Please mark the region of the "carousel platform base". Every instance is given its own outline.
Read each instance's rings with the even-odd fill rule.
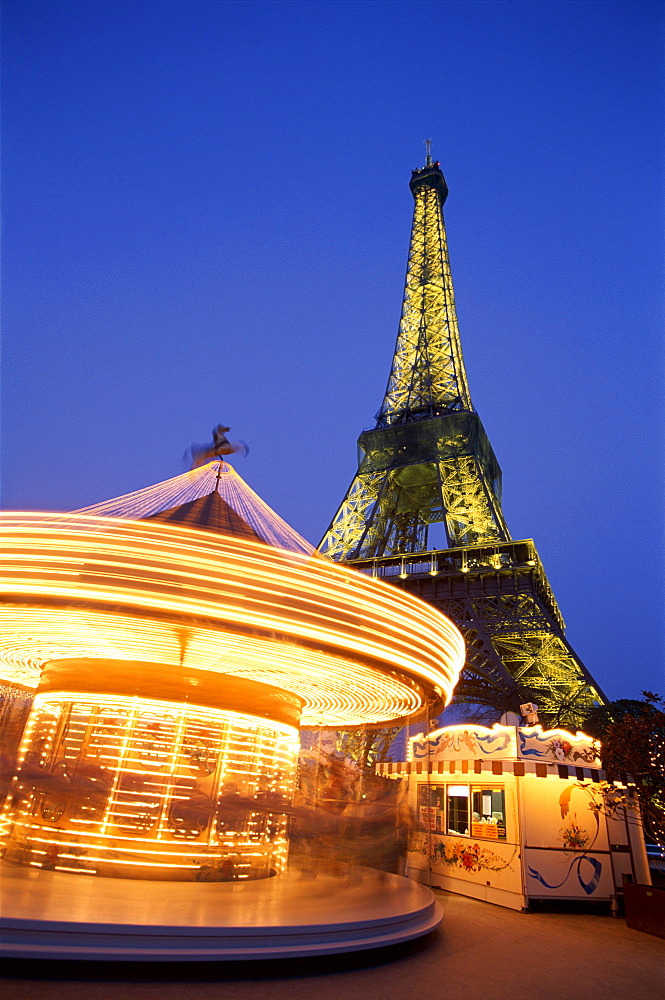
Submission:
[[[29,869],[4,862],[0,864],[2,907],[0,919],[0,956],[17,958],[122,961],[207,961],[284,958],[331,954],[378,948],[417,938],[437,928],[442,912],[430,889],[411,880],[362,867],[338,873],[320,872],[314,877],[292,868],[286,874],[261,881],[241,883],[192,883],[114,879]]]

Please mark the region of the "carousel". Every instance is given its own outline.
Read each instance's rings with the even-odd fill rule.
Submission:
[[[1,515],[4,578],[0,667],[5,689],[31,693],[32,703],[14,763],[7,768],[1,819],[3,880],[11,889],[2,917],[5,956],[162,959],[240,958],[312,954],[375,947],[425,934],[441,917],[430,890],[398,876],[365,871],[359,881],[328,871],[310,885],[287,863],[301,727],[324,730],[406,724],[420,714],[436,715],[450,699],[465,657],[462,636],[447,618],[409,594],[326,561],[265,504],[224,460],[215,460],[164,483],[73,513],[7,512]]]

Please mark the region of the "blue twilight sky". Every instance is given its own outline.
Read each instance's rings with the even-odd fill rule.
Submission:
[[[4,410],[3,507],[68,510],[134,490],[185,471],[181,453],[222,420],[252,448],[236,469],[273,508],[316,545],[336,510],[356,469],[356,438],[373,423],[387,380],[399,319],[411,219],[410,170],[424,162],[423,140],[430,136],[451,190],[445,212],[461,332],[472,395],[503,469],[505,515],[514,538],[534,537],[568,626],[568,637],[610,697],[637,697],[643,687],[663,692],[662,416],[663,6],[653,2],[474,2],[230,2],[206,0],[3,0]]]

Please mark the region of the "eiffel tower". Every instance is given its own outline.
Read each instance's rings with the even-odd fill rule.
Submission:
[[[576,727],[591,704],[607,700],[564,636],[564,623],[532,539],[512,541],[501,507],[501,470],[480,419],[471,402],[460,341],[442,208],[449,192],[438,162],[433,162],[428,139],[425,166],[412,172],[410,187],[415,202],[401,320],[388,384],[374,429],[364,431],[358,439],[360,466],[318,549],[327,556],[402,587],[440,608],[462,629],[467,645],[467,662],[454,700],[515,711],[523,701],[536,701],[544,723]],[[431,547],[435,524],[444,525],[439,537],[447,548]]]

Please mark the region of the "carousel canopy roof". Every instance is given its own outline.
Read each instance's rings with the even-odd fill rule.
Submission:
[[[180,523],[187,526],[220,533],[228,533],[260,541],[264,540],[250,526],[220,495],[216,489],[207,495],[188,502],[148,516],[146,520]]]
[[[258,496],[229,464],[216,460],[201,467],[146,488],[73,512],[132,520],[155,520],[180,523],[185,526],[225,534],[231,534],[266,543],[276,548],[309,554],[315,552],[314,547],[295,531]]]

